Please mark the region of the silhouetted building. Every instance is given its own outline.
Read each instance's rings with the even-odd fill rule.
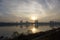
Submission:
[[[28,27],[30,25],[28,21],[26,21],[25,25],[26,23],[26,27]]]
[[[21,19],[20,23],[20,27],[23,27],[23,21]]]
[[[37,29],[38,25],[38,20],[35,20],[35,26]]]

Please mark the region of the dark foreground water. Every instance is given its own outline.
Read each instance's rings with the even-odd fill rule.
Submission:
[[[8,36],[8,37],[12,35],[14,31],[15,33],[16,31],[20,33],[29,34],[27,33],[30,29],[31,31],[31,33],[35,33],[38,32],[51,30],[51,27],[47,26],[40,26],[37,28],[36,28],[33,26],[25,27],[24,25],[23,27],[17,26],[0,26],[0,36],[6,36],[4,37]]]

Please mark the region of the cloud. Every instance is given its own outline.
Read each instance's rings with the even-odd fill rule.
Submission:
[[[50,19],[54,19],[56,16],[56,20],[58,15],[59,16],[60,15],[60,1],[58,0],[0,0],[0,15],[2,18],[5,17],[11,16],[9,18],[13,19],[11,18],[14,17],[14,18],[17,17],[19,18],[20,16],[23,20],[25,17],[25,20],[27,20],[29,16],[29,15],[33,14],[37,14],[39,18],[40,16],[41,19],[45,19],[48,20],[48,19],[45,18],[49,18],[50,21]],[[58,20],[59,18],[58,16]],[[6,18],[6,20],[7,20],[7,19]]]
[[[58,0],[46,0],[46,2],[50,9],[55,9],[53,8],[58,7],[59,3]]]

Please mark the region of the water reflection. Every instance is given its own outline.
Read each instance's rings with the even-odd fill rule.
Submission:
[[[51,29],[60,27],[59,25],[54,25],[56,26],[45,24],[37,24],[39,23],[32,24],[34,23],[29,24],[27,21],[26,24],[22,25],[21,23],[21,25],[11,26],[3,26],[1,27],[0,25],[0,36],[4,35],[5,36],[9,36],[13,34],[13,32],[23,33],[24,34],[37,33],[38,32],[51,30]],[[52,28],[52,26],[53,26],[53,27]]]
[[[39,31],[36,27],[32,27],[34,28],[31,28],[32,33],[35,33]]]
[[[35,25],[26,26],[24,25],[20,26],[22,25],[17,25],[19,26],[8,26],[0,27],[0,36],[4,35],[5,36],[9,36],[13,34],[13,32],[17,32],[16,31],[19,33],[27,34],[40,32],[41,31],[45,31],[50,30],[52,29],[48,26],[43,26],[35,27]]]

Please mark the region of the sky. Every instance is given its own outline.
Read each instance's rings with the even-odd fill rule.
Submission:
[[[38,18],[36,19],[42,22],[54,21],[60,21],[60,0],[0,0],[0,22],[17,22],[21,20],[27,21],[25,20],[30,21],[30,17],[33,16],[31,17],[35,16]],[[46,20],[47,20],[48,21],[46,21]]]

